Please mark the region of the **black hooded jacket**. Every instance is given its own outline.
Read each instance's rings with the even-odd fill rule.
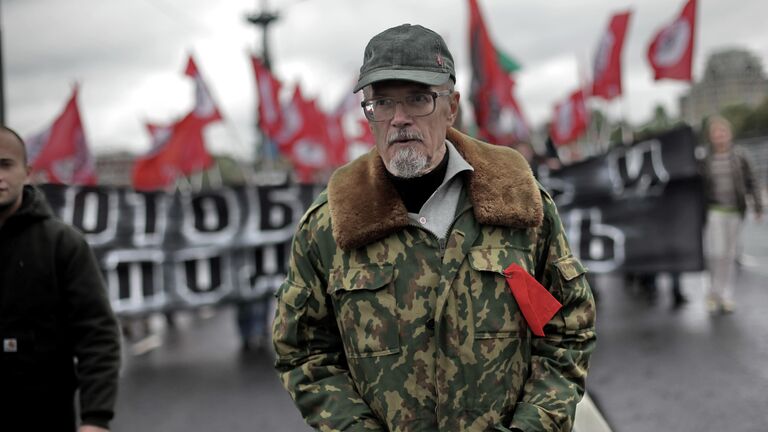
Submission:
[[[108,301],[105,285],[92,251],[80,233],[53,216],[41,192],[30,186],[25,186],[21,207],[0,226],[0,365],[0,410],[6,413],[0,421],[0,430],[10,423],[31,430],[74,431],[74,392],[80,387],[80,416],[84,424],[106,427],[113,416],[120,362],[120,336],[118,324]]]

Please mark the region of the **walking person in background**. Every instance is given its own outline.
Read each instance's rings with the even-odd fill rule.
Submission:
[[[705,177],[708,208],[705,232],[705,250],[710,276],[710,283],[707,303],[709,311],[731,313],[734,309],[734,289],[736,278],[736,261],[740,246],[743,221],[747,212],[748,200],[752,201],[755,216],[759,222],[762,218],[761,190],[753,173],[749,160],[740,149],[734,147],[732,140],[732,129],[730,124],[725,118],[714,116],[707,121],[708,138],[711,148],[705,162]]]
[[[480,142],[452,128],[457,115],[460,95],[455,89],[454,61],[442,37],[423,26],[405,24],[382,32],[368,42],[355,91],[364,90],[362,106],[377,144],[373,150],[334,172],[329,184],[305,213],[294,236],[287,278],[279,290],[273,333],[279,376],[309,425],[318,430],[369,431],[571,431],[576,407],[584,392],[589,359],[595,344],[595,304],[581,264],[572,254],[553,200],[537,183],[526,160],[516,150]]]
[[[28,185],[30,172],[24,142],[15,132],[4,126],[0,126],[0,342],[0,431],[34,431],[71,432],[76,430],[75,392],[79,389],[80,432],[107,431],[116,398],[120,360],[120,331],[106,294],[106,289],[92,251],[80,233],[53,216],[41,192]]]
[[[246,300],[239,302],[235,305],[236,313],[236,321],[241,344],[241,351],[246,352],[257,351],[265,348],[268,341],[268,311],[270,308],[269,298],[263,298],[254,300]]]

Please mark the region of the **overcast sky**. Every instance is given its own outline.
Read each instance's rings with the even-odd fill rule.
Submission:
[[[208,129],[209,146],[213,151],[246,154],[254,146],[255,90],[248,52],[260,53],[261,35],[244,17],[260,9],[265,0],[0,0],[7,123],[26,137],[47,127],[63,106],[75,81],[81,83],[80,106],[89,143],[97,154],[121,149],[139,153],[150,147],[143,121],[167,122],[186,113],[192,105],[192,82],[182,74],[188,53],[194,53],[200,69],[227,120]],[[631,8],[632,12],[623,57],[624,100],[605,107],[614,118],[623,115],[635,124],[647,120],[654,105],[661,102],[671,113],[678,113],[677,99],[688,85],[670,81],[654,82],[646,58],[647,45],[659,27],[675,18],[683,6],[684,0],[613,1],[609,0],[478,0],[492,38],[498,47],[522,63],[516,94],[527,117],[536,127],[550,118],[553,104],[575,89],[588,70],[599,38],[613,13]],[[467,102],[470,75],[467,46],[468,12],[467,0],[267,0],[269,8],[281,15],[269,32],[274,73],[290,87],[298,81],[307,95],[318,97],[321,105],[329,109],[347,94],[357,74],[366,42],[379,31],[406,22],[428,26],[444,36],[457,62],[458,88]],[[764,62],[768,55],[768,32],[764,26],[768,11],[768,0],[699,0],[694,76],[700,79],[708,54],[723,48],[742,47],[751,50]]]

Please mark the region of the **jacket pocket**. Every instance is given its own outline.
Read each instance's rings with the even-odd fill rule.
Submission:
[[[504,271],[509,264],[515,263],[527,270],[527,257],[531,250],[523,247],[515,248],[487,248],[470,250],[468,257],[469,264],[472,270],[471,283],[473,319],[476,339],[484,339],[519,336],[526,333],[527,327],[504,275]]]
[[[273,325],[273,337],[277,346],[280,355],[289,355],[306,348],[305,342],[302,338],[302,328],[305,324],[306,316],[306,305],[311,293],[310,288],[285,281],[281,286],[275,295],[278,299],[276,316]]]
[[[371,265],[350,268],[336,269],[330,274],[328,288],[332,297],[336,313],[337,322],[343,338],[346,353],[349,358],[362,358],[394,354],[400,351],[398,316],[395,297],[394,270],[391,264]]]
[[[567,257],[560,259],[554,263],[560,275],[566,282],[570,282],[582,275],[586,273],[586,269],[579,260],[572,256],[567,256]]]
[[[570,255],[558,259],[553,264],[556,270],[556,277],[559,281],[555,285],[557,289],[556,297],[564,305],[573,302],[578,302],[583,303],[585,299],[592,299],[592,293],[586,278],[587,270],[578,259]],[[586,323],[594,323],[594,307],[586,307],[586,303],[585,306],[569,313],[564,314],[560,314],[567,329],[582,329]]]
[[[514,408],[529,372],[528,366],[531,354],[529,329],[505,278],[504,271],[513,262],[528,271],[531,251],[528,247],[522,247],[484,248],[470,250],[468,257],[470,272],[472,321],[474,329],[473,353],[478,364],[482,364],[483,368],[471,370],[471,387],[473,394],[470,406],[490,424],[501,423]]]

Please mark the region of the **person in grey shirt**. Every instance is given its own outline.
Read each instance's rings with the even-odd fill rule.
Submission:
[[[705,164],[705,177],[708,208],[704,237],[707,262],[710,274],[710,284],[707,302],[709,311],[729,313],[734,310],[734,290],[736,275],[736,262],[737,254],[740,249],[740,236],[749,200],[751,200],[756,218],[759,222],[762,218],[761,189],[754,175],[749,161],[742,151],[732,145],[732,126],[724,117],[714,116],[707,121],[707,131],[711,149]]]

